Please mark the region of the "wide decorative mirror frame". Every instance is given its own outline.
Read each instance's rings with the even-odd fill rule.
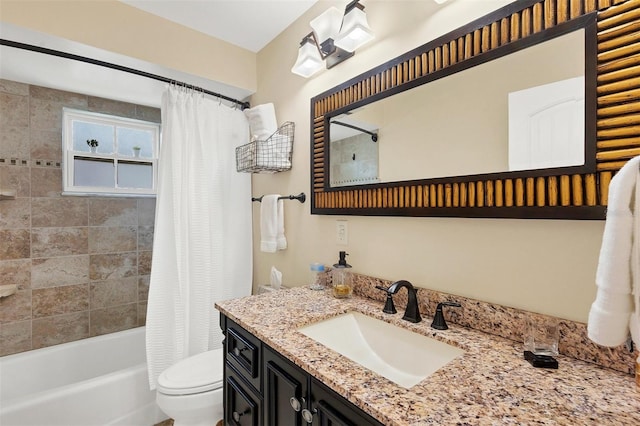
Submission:
[[[640,119],[640,37],[637,29],[640,23],[636,0],[519,0],[350,80],[311,99],[311,214],[523,218],[574,219],[604,219],[610,179],[633,156],[640,154],[639,124]],[[585,30],[585,164],[580,166],[459,176],[331,188],[329,179],[328,119],[342,113],[547,40],[557,31],[568,32],[567,28]]]

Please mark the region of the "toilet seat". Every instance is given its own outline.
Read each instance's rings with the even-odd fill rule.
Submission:
[[[158,392],[168,395],[188,395],[205,392],[216,389],[221,388],[223,379],[223,353],[222,349],[218,349],[201,353],[184,359],[178,362],[167,369],[159,376],[157,386]]]

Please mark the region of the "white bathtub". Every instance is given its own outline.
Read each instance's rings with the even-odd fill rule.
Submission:
[[[104,425],[149,426],[167,418],[155,404],[155,391],[149,390],[145,357],[145,346],[144,327],[133,329],[8,356],[0,357],[0,426],[93,426]]]

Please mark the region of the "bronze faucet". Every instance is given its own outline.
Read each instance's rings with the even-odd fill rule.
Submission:
[[[392,299],[392,295],[397,293],[402,287],[406,287],[408,294],[408,301],[403,319],[413,323],[417,323],[421,321],[417,297],[417,289],[408,281],[404,280],[400,280],[394,283],[387,289],[377,286],[377,288],[387,292],[387,298],[383,312],[388,313],[396,313],[395,307]]]

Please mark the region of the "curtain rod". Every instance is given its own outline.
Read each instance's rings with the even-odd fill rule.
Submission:
[[[0,39],[0,45],[2,45],[36,52],[87,63],[117,70],[160,81],[167,83],[172,83],[192,89],[233,103],[239,105],[242,109],[250,107],[250,103],[242,101],[217,93],[192,85],[172,79],[132,68],[119,65],[91,58],[56,50],[9,40],[5,39]]]
[[[351,124],[333,120],[330,123],[350,128],[361,132],[370,135],[373,142],[377,142],[378,138],[378,134],[357,126]]]

